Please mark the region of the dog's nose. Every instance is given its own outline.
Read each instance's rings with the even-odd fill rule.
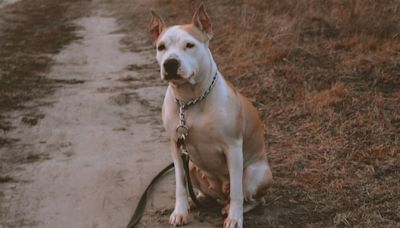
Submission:
[[[177,76],[177,71],[180,65],[179,61],[177,59],[171,58],[166,60],[163,65],[166,72],[167,72],[167,76],[168,78],[172,78]]]

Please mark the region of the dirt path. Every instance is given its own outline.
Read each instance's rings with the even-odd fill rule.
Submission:
[[[0,3],[0,8],[6,7],[6,6],[14,3],[18,1],[19,0],[1,0]]]
[[[150,51],[144,51],[133,53],[128,51],[119,43],[125,34],[120,31],[116,19],[92,5],[90,17],[83,17],[75,21],[79,29],[76,33],[81,39],[74,41],[53,58],[54,64],[47,76],[62,84],[51,97],[33,101],[36,104],[47,104],[35,111],[35,116],[40,117],[38,122],[32,126],[24,124],[21,118],[33,110],[18,111],[8,114],[17,130],[8,133],[8,137],[20,139],[13,147],[0,148],[3,150],[13,150],[13,153],[27,153],[26,159],[30,162],[23,163],[10,175],[14,181],[3,185],[2,193],[5,199],[1,206],[8,208],[7,214],[2,216],[1,227],[122,227],[126,224],[141,193],[153,175],[170,162],[168,147],[160,120],[160,108],[166,85],[148,84],[146,78],[155,78],[154,72],[147,75],[134,71],[153,63]],[[148,209],[149,213],[173,206],[173,182],[170,176],[157,191],[157,204],[151,200]],[[156,225],[153,217],[143,221]],[[161,226],[167,221],[162,221]]]
[[[145,28],[147,20],[143,19],[152,4],[145,1],[115,1],[99,0],[86,4],[70,4],[66,15],[74,15],[73,25],[77,39],[73,40],[54,55],[46,55],[52,65],[44,76],[52,81],[56,87],[51,95],[35,98],[23,103],[24,108],[2,113],[2,118],[13,127],[2,134],[9,139],[13,139],[12,143],[0,147],[0,170],[7,172],[0,175],[0,227],[81,228],[95,227],[114,228],[125,227],[141,194],[153,176],[170,162],[169,143],[164,133],[160,113],[166,85],[159,80],[158,68],[154,59],[154,53]],[[166,227],[174,205],[174,175],[168,175],[156,188],[148,204],[140,227]],[[190,227],[221,227],[223,220],[215,210],[211,214],[193,211]],[[17,8],[23,11],[23,4]]]

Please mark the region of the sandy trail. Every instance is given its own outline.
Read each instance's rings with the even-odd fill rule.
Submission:
[[[5,154],[16,157],[13,171],[7,175],[11,178],[0,185],[0,212],[0,228],[17,227],[64,228],[124,228],[131,216],[140,196],[152,178],[171,161],[168,141],[161,122],[161,107],[166,85],[160,81],[153,50],[146,30],[140,27],[130,30],[130,26],[143,25],[143,12],[152,8],[147,1],[126,2],[121,0],[116,2],[110,1],[93,1],[86,6],[89,10],[80,9],[85,16],[72,21],[78,27],[75,32],[79,39],[74,40],[52,57],[53,64],[46,76],[56,82],[57,87],[53,95],[25,103],[24,108],[7,114],[8,118],[15,129],[8,132],[8,137],[19,140],[10,146],[0,147],[0,157]],[[139,227],[168,227],[168,217],[174,208],[175,183],[173,174],[169,174],[157,186],[148,202],[145,214]],[[217,211],[205,212],[193,211],[188,227],[221,227],[223,219]],[[122,18],[130,18],[129,7],[134,9],[132,25]]]
[[[64,48],[58,55],[54,56],[55,63],[48,76],[66,84],[58,89],[54,95],[36,102],[52,104],[38,108],[43,118],[36,126],[21,126],[20,131],[10,132],[10,137],[21,139],[14,148],[16,153],[20,150],[34,150],[37,161],[23,165],[13,176],[16,180],[26,180],[8,185],[4,191],[9,200],[9,214],[0,227],[124,227],[128,221],[134,206],[150,179],[164,166],[170,162],[169,149],[160,120],[160,109],[165,89],[162,85],[145,85],[146,76],[127,69],[133,65],[137,67],[148,64],[153,57],[148,51],[134,53],[123,50],[120,41],[124,34],[118,32],[118,26],[114,18],[101,16],[98,12],[92,16],[79,19],[75,23],[81,28],[77,33],[81,38]],[[147,210],[151,211],[173,207],[173,182],[171,177],[157,188],[156,199],[151,199]],[[13,113],[16,121],[21,113]]]
[[[20,0],[0,0],[0,8],[3,8],[7,6],[8,5],[16,3],[16,2]]]

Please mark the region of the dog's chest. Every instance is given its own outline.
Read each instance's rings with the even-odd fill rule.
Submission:
[[[186,113],[186,122],[189,129],[186,145],[190,158],[199,168],[211,175],[216,177],[225,178],[228,174],[225,153],[227,143],[223,133],[223,129],[221,127],[223,124],[223,116],[212,114],[202,111],[196,110],[192,110]],[[178,124],[177,119],[175,124]]]
[[[188,137],[188,141],[187,146],[188,152],[191,159],[195,164],[206,172],[219,175],[223,175],[228,173],[225,155],[226,149],[225,142],[214,133],[216,132],[209,129],[199,128],[195,128],[193,127]]]
[[[217,132],[213,130],[211,126],[204,125],[200,125],[196,124],[190,128],[189,133],[187,140],[187,149],[191,160],[201,169],[205,171],[210,175],[215,176],[224,176],[228,174],[225,153],[226,148],[224,140],[219,136]]]

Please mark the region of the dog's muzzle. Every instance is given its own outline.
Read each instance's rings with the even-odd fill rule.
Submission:
[[[174,80],[181,79],[181,78],[178,74],[178,70],[180,66],[180,62],[177,59],[173,58],[169,58],[171,59],[167,59],[163,64],[164,69],[165,73],[165,80]]]

